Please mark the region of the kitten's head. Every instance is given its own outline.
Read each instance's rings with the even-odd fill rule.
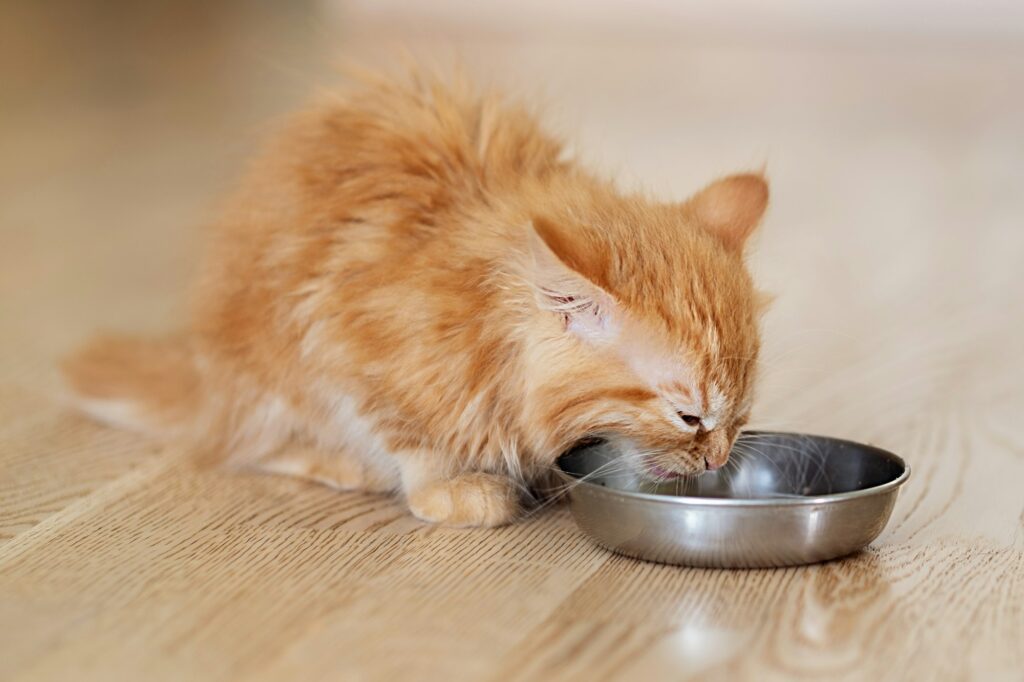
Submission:
[[[526,355],[531,390],[530,423],[552,447],[560,448],[589,437],[603,437],[621,445],[639,471],[658,478],[695,473],[723,466],[741,426],[748,420],[759,342],[758,319],[762,301],[744,265],[743,246],[763,215],[768,199],[768,186],[760,175],[734,175],[713,183],[680,205],[653,204],[641,198],[617,196],[601,187],[565,187],[552,190],[552,200],[534,217],[530,243],[531,278],[538,305],[531,319],[534,341]]]

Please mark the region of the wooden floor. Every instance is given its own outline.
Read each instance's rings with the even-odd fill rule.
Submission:
[[[915,470],[883,535],[864,553],[828,564],[784,570],[716,571],[653,565],[611,555],[583,539],[562,508],[500,530],[448,530],[423,526],[389,498],[336,492],[283,479],[192,469],[181,452],[97,426],[62,409],[53,362],[98,327],[154,331],[174,327],[198,242],[198,229],[268,119],[295,106],[316,85],[331,82],[326,57],[337,52],[376,63],[391,51],[379,19],[333,14],[313,5],[165,3],[161,14],[145,3],[6,3],[0,40],[0,462],[0,679],[192,680],[441,679],[1024,679],[1024,190],[1024,52],[1010,43],[989,46],[772,40],[738,46],[710,42],[460,39],[459,50],[473,69],[525,92],[543,91],[551,117],[585,158],[667,198],[680,198],[717,173],[767,164],[775,199],[753,258],[761,283],[779,296],[766,321],[766,359],[757,412],[762,425],[831,434],[879,444],[905,455]],[[420,52],[444,55],[443,39],[409,38]]]

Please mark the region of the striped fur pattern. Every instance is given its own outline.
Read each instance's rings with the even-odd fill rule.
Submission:
[[[67,360],[65,371],[82,410],[113,424],[170,439],[186,439],[231,461],[348,488],[401,492],[417,517],[457,525],[500,525],[520,512],[523,491],[547,472],[560,452],[582,439],[600,436],[621,442],[629,465],[650,476],[676,476],[721,466],[749,411],[758,349],[759,297],[743,262],[743,246],[767,207],[767,183],[758,173],[720,178],[682,204],[659,203],[643,195],[625,195],[572,161],[526,110],[470,88],[421,75],[399,80],[377,78],[296,116],[254,162],[212,232],[188,328],[168,338],[101,337]]]

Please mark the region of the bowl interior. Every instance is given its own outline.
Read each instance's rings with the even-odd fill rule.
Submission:
[[[638,474],[621,452],[604,442],[581,447],[562,456],[558,465],[570,476],[598,485],[628,492],[690,497],[750,499],[777,499],[815,497],[851,492],[876,487],[896,480],[905,472],[906,466],[898,457],[881,449],[844,440],[793,433],[747,432],[737,442],[726,466],[719,470],[699,475],[656,482]]]

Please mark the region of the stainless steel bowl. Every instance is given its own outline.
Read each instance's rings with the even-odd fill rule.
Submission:
[[[581,528],[599,544],[615,552],[652,561],[703,567],[742,568],[786,566],[824,561],[857,551],[875,539],[886,525],[901,485],[909,478],[910,469],[901,458],[885,450],[840,439],[792,433],[752,432],[742,435],[725,468],[698,476],[653,483],[621,463],[620,453],[607,443],[585,446],[559,458],[559,473],[567,489],[573,515]]]

